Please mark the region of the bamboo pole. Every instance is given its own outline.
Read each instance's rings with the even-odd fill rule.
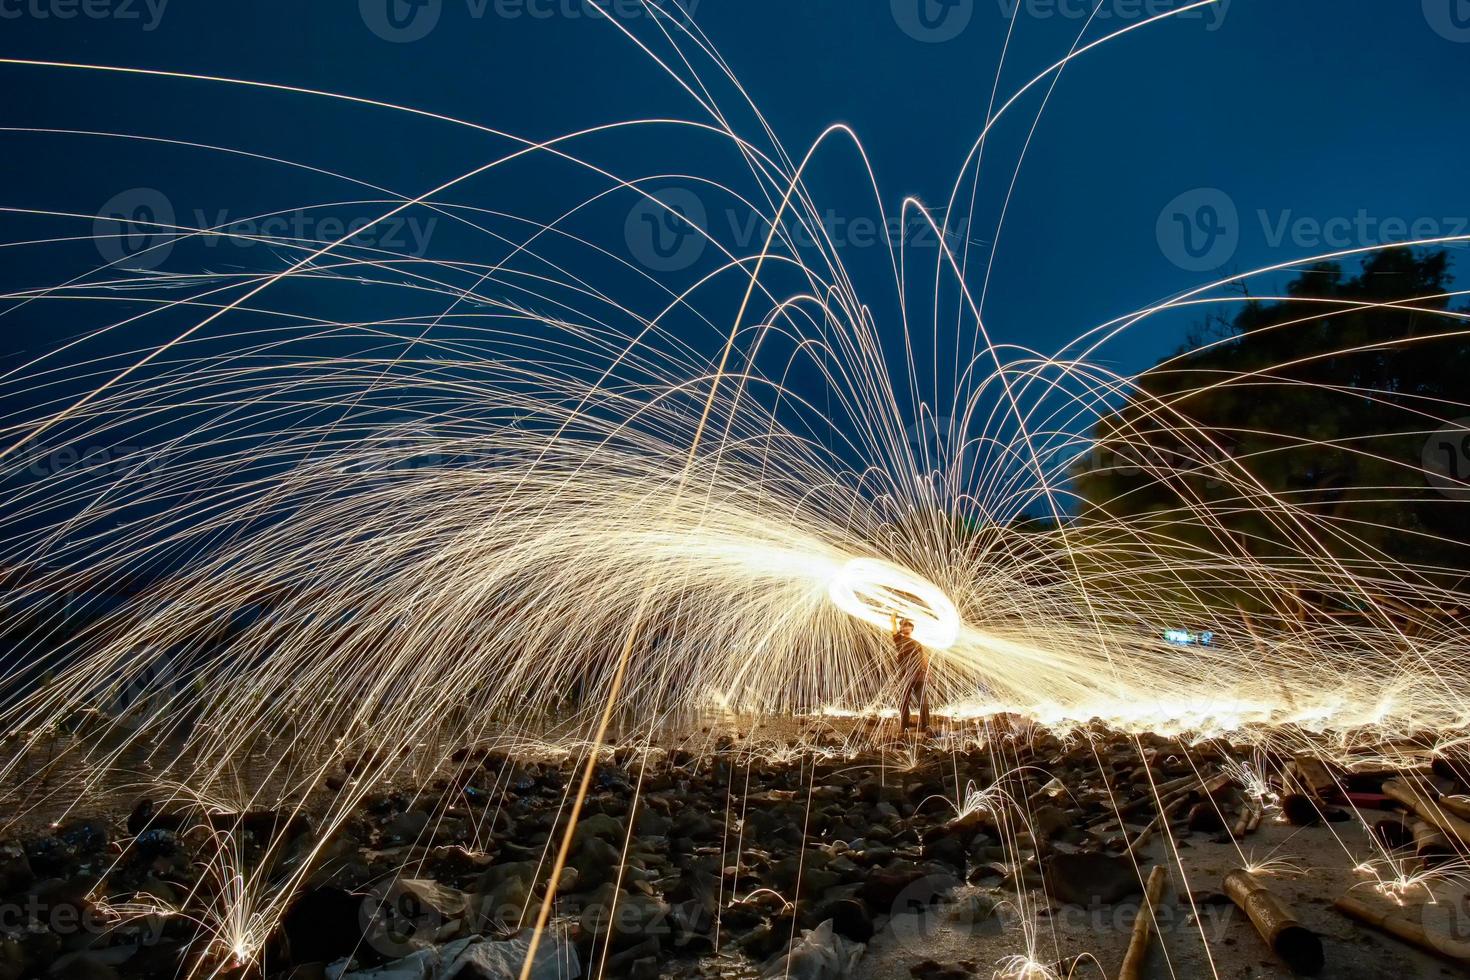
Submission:
[[[1247,805],[1242,810],[1231,832],[1234,839],[1240,839],[1245,836],[1259,824],[1258,810],[1255,806]]]
[[[1104,815],[1086,825],[1086,829],[1095,830],[1118,821],[1119,816],[1128,816],[1134,811],[1153,801],[1153,795],[1142,795],[1117,807],[1117,812]],[[1183,790],[1189,790],[1201,784],[1197,776],[1187,775],[1158,785],[1155,790],[1159,798],[1164,801],[1171,800],[1174,795]]]
[[[1400,779],[1394,779],[1383,783],[1383,791],[1385,795],[1407,807],[1421,818],[1464,846],[1470,849],[1470,823],[1450,812],[1436,800]]]
[[[1156,817],[1137,835],[1127,848],[1126,853],[1136,856],[1158,830],[1169,822],[1187,800],[1187,796],[1179,796],[1171,801],[1167,802]]]
[[[1265,942],[1292,971],[1299,974],[1312,975],[1320,972],[1324,965],[1324,954],[1319,937],[1301,924],[1275,896],[1243,869],[1237,869],[1226,875],[1224,882],[1225,891],[1232,901],[1245,912]]]
[[[1116,980],[1140,980],[1142,970],[1150,944],[1153,930],[1154,911],[1161,899],[1167,880],[1165,868],[1161,865],[1155,865],[1150,871],[1145,892],[1145,900],[1134,921],[1130,941]]]
[[[1446,812],[1463,819],[1470,820],[1470,796],[1458,795],[1441,796],[1438,803]]]
[[[1415,844],[1416,854],[1430,862],[1441,861],[1454,856],[1456,852],[1448,836],[1435,826],[1422,819],[1415,819],[1410,828]]]
[[[1465,968],[1470,968],[1470,943],[1426,929],[1423,925],[1386,910],[1376,909],[1356,899],[1345,896],[1334,902],[1334,908],[1353,919],[1401,940],[1423,951]]]

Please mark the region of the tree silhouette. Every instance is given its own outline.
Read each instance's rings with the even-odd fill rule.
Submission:
[[[1448,421],[1470,414],[1470,339],[1465,310],[1454,310],[1446,294],[1452,280],[1447,253],[1391,249],[1376,253],[1351,277],[1336,262],[1313,265],[1288,284],[1285,299],[1246,299],[1232,318],[1214,317],[1190,335],[1189,346],[1143,375],[1123,405],[1096,423],[1094,452],[1071,471],[1083,517],[1137,518],[1172,539],[1209,547],[1208,529],[1194,517],[1205,507],[1250,554],[1283,554],[1300,549],[1304,536],[1344,559],[1391,558],[1432,569],[1470,569],[1470,526],[1464,498],[1426,481],[1424,463],[1438,452],[1458,453],[1461,447],[1436,432]]]

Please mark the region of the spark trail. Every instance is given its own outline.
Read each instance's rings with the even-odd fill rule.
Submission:
[[[1107,343],[1168,314],[1238,300],[1221,281],[1097,326],[1050,354],[992,341],[964,261],[947,244],[976,230],[905,200],[899,210],[933,224],[941,246],[932,257],[890,246],[881,276],[850,274],[804,176],[813,156],[850,151],[886,224],[886,201],[853,133],[835,126],[801,156],[788,155],[700,30],[671,7],[648,3],[652,36],[638,43],[696,103],[694,119],[631,119],[537,143],[409,107],[257,82],[114,67],[3,62],[7,74],[66,71],[202,83],[316,102],[340,102],[474,132],[495,149],[457,177],[411,193],[247,150],[128,134],[21,131],[67,142],[154,140],[182,153],[240,157],[338,180],[348,196],[311,207],[367,203],[377,222],[406,212],[435,218],[484,250],[438,258],[362,244],[361,236],[261,236],[228,227],[146,226],[177,257],[203,242],[249,235],[271,249],[263,270],[148,271],[148,250],[53,283],[6,294],[7,316],[36,305],[70,311],[96,325],[78,339],[3,376],[5,462],[5,629],[30,655],[10,671],[1,722],[13,738],[0,774],[20,799],[68,764],[98,783],[146,746],[184,803],[212,813],[238,762],[259,745],[292,742],[266,774],[287,809],[324,812],[324,828],[340,826],[373,786],[404,774],[454,771],[465,743],[524,739],[598,759],[604,746],[582,741],[607,714],[621,746],[645,743],[670,719],[708,709],[763,718],[879,715],[898,697],[890,618],[910,618],[932,655],[934,699],[951,719],[1020,714],[1066,734],[1097,718],[1128,732],[1178,732],[1349,755],[1397,739],[1466,729],[1470,648],[1445,611],[1470,604],[1453,575],[1392,559],[1355,523],[1272,490],[1184,405],[1207,386],[1288,393],[1306,384],[1273,364],[1166,396],[1102,366]],[[198,972],[256,961],[311,863],[273,880],[249,873],[228,833],[220,835],[213,937]],[[1142,519],[1114,516],[1105,501],[1080,514],[1073,474],[1104,445],[1134,475],[1175,490],[1177,506]],[[741,168],[739,185],[664,161],[630,174],[599,156],[598,139],[614,131],[689,141]],[[607,215],[641,214],[660,233],[701,242],[706,265],[668,282],[606,240]],[[744,252],[671,205],[670,184],[746,208],[761,245]],[[555,170],[579,175],[555,216],[516,214],[514,186]],[[976,147],[1029,90],[1157,17],[1083,45],[1001,102]],[[1439,341],[1466,332],[1453,294],[1408,297],[1392,307],[1436,318]],[[30,210],[60,230],[10,247],[45,250],[95,216]],[[119,447],[104,465],[51,470],[47,461],[94,446]],[[956,805],[968,808],[1025,808],[998,782]],[[1303,594],[1345,596],[1353,616],[1305,616]],[[1388,499],[1422,493],[1424,473],[1400,466],[1399,482],[1369,489]],[[57,733],[88,727],[38,774],[30,761]],[[1274,551],[1254,546],[1234,526],[1244,511],[1271,529]],[[1425,435],[1467,409],[1442,403],[1418,408]],[[1034,938],[1001,974],[1040,976]],[[367,289],[396,315],[365,318],[347,291]],[[1345,311],[1302,299],[1298,330]],[[1211,644],[1180,647],[1163,628],[1211,632]],[[330,775],[350,759],[366,778],[331,789]],[[1313,356],[1353,356],[1367,349],[1349,341]],[[1264,773],[1242,768],[1250,788],[1265,797]],[[467,189],[490,180],[495,207]],[[874,302],[901,312],[881,326]]]

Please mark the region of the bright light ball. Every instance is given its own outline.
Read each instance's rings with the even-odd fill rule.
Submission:
[[[959,613],[947,595],[931,582],[898,565],[876,558],[856,558],[847,562],[830,581],[828,592],[833,603],[853,617],[886,631],[892,630],[894,617],[914,621],[914,637],[921,645],[938,650],[948,649],[955,642],[959,628]]]

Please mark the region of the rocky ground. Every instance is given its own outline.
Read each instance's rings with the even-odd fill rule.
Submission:
[[[1464,787],[1447,764],[1417,773],[1345,772],[1307,760],[1255,757],[1264,778],[1239,764],[1251,754],[1224,744],[1125,737],[1099,730],[1062,740],[1045,733],[1012,734],[984,746],[952,739],[851,751],[841,739],[777,752],[724,739],[707,752],[617,753],[598,767],[556,889],[557,901],[531,976],[886,978],[1118,977],[1151,867],[1166,869],[1142,977],[1275,977],[1292,973],[1226,892],[1225,876],[1243,865],[1303,927],[1297,946],[1277,948],[1309,971],[1313,943],[1321,943],[1324,977],[1450,976],[1470,926],[1460,843],[1394,799],[1393,782],[1450,807]],[[370,794],[328,834],[321,813],[229,812],[154,799],[14,837],[0,849],[0,980],[34,975],[98,980],[187,976],[468,980],[517,976],[564,831],[576,780],[575,761],[534,761],[478,748],[457,754],[454,776]],[[1344,916],[1332,903],[1345,894],[1429,931],[1433,957]],[[1376,876],[1354,867],[1386,852],[1404,859]],[[1416,875],[1395,902],[1376,883]]]

